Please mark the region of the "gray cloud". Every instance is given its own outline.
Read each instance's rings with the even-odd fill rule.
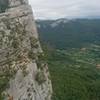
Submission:
[[[77,18],[92,17],[100,17],[100,0],[29,0],[31,5],[32,5],[33,10],[36,18],[40,18],[43,19],[47,18],[48,19],[53,19],[62,17],[71,18]]]

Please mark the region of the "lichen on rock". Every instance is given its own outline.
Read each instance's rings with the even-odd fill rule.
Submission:
[[[47,72],[48,69],[47,64],[41,63],[42,68],[38,67],[39,59],[39,55],[43,53],[38,38],[38,36],[32,11],[31,6],[29,5],[27,0],[9,0],[8,7],[9,8],[6,8],[5,12],[1,12],[0,17],[0,100],[51,100],[52,90],[51,80],[47,77],[49,77],[49,72]],[[8,0],[4,0],[2,1],[6,2]],[[1,0],[0,1],[1,2],[2,0]]]

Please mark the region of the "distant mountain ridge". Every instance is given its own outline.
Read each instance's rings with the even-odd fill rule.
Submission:
[[[63,49],[68,48],[78,48],[82,47],[86,46],[85,47],[91,44],[100,44],[100,19],[74,19],[70,20],[65,18],[60,18],[62,19],[52,20],[37,20],[37,25],[41,41],[45,43],[47,43],[57,48]]]

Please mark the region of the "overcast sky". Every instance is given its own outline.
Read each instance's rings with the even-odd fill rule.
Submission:
[[[65,18],[63,17],[70,18],[91,18],[100,17],[100,0],[29,0],[31,5],[32,5],[33,11],[36,19],[50,19]]]

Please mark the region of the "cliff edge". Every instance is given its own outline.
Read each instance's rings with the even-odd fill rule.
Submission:
[[[7,82],[3,85],[4,87],[1,91],[0,89],[2,99],[0,99],[1,100],[51,100],[52,91],[52,87],[49,73],[47,64],[45,63],[43,59],[44,55],[42,50],[38,39],[38,35],[33,16],[32,10],[30,5],[29,5],[27,0],[0,0],[0,79],[2,79],[6,81]]]

